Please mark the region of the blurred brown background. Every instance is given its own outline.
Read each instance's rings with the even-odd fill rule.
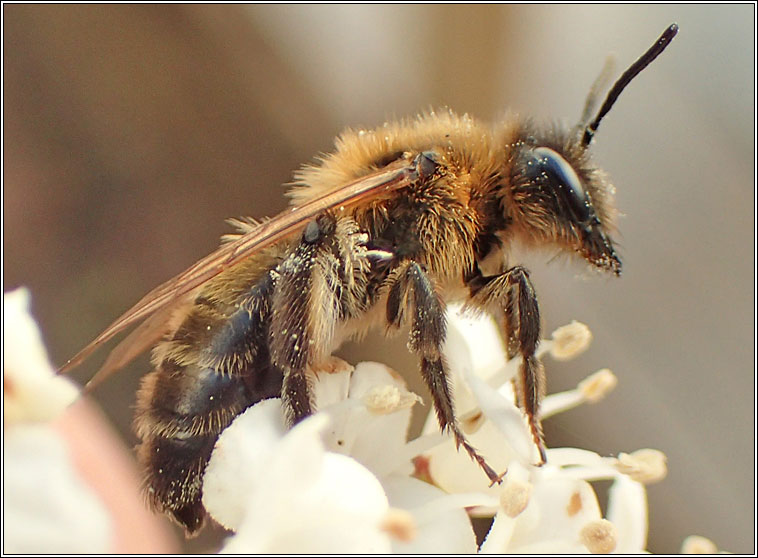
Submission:
[[[591,371],[608,366],[619,376],[620,386],[605,402],[552,419],[547,425],[548,445],[576,444],[608,455],[650,446],[666,451],[671,472],[666,482],[650,487],[650,551],[677,552],[684,536],[698,532],[731,552],[753,553],[755,520],[754,226],[755,96],[754,6],[296,6],[4,5],[4,257],[4,290],[26,284],[54,361],[62,363],[145,292],[215,248],[227,217],[271,215],[284,207],[283,186],[295,168],[331,146],[332,139],[344,126],[368,126],[442,104],[489,120],[508,107],[540,119],[578,120],[586,94],[609,52],[617,52],[619,72],[636,59],[671,21],[682,28],[669,50],[633,83],[600,127],[594,151],[617,185],[624,275],[620,280],[598,278],[567,262],[546,263],[551,253],[525,255],[539,293],[546,332],[575,318],[588,324],[596,336],[591,350],[571,364],[547,363],[551,391],[569,388]],[[144,359],[99,389],[96,396],[131,443],[130,423],[136,383],[149,364]],[[403,338],[384,342],[377,337],[344,349],[348,359],[386,359],[416,382],[415,362],[406,359]],[[188,549],[211,550],[216,540],[211,532]],[[93,372],[96,361],[76,373],[80,381]]]

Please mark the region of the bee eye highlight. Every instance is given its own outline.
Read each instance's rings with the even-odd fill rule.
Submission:
[[[548,188],[556,197],[560,205],[566,207],[577,222],[586,224],[591,218],[591,212],[589,203],[579,177],[570,164],[557,152],[547,147],[538,147],[532,150],[531,159],[527,166],[527,175],[532,182],[541,188]]]

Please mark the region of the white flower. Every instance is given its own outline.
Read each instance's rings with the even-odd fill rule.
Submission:
[[[77,397],[78,391],[68,380],[56,376],[51,366],[36,323],[28,311],[30,294],[24,288],[4,295],[3,341],[4,346],[3,391],[4,412],[3,473],[4,551],[10,553],[103,553],[109,551],[112,537],[110,518],[103,503],[90,487],[86,485],[73,465],[65,442],[48,421],[57,416]]]
[[[9,553],[52,554],[106,553],[110,551],[113,534],[109,515],[103,503],[90,487],[85,484],[72,464],[68,449],[58,433],[47,425],[17,425],[5,431],[3,445],[3,495],[4,551]]]
[[[644,551],[647,535],[647,503],[643,483],[655,482],[665,476],[665,455],[654,450],[645,450],[616,458],[603,458],[591,451],[571,448],[547,449],[547,465],[536,467],[536,450],[521,410],[516,407],[511,380],[518,371],[519,358],[508,362],[493,321],[487,318],[471,320],[452,309],[448,314],[448,340],[446,350],[456,394],[463,393],[461,424],[471,442],[497,471],[508,471],[501,486],[491,486],[486,476],[464,455],[457,452],[452,439],[425,453],[429,479],[449,493],[477,491],[499,496],[499,506],[479,506],[471,512],[478,516],[494,517],[493,525],[480,550],[484,553],[550,553],[613,552],[631,553]],[[584,381],[574,390],[545,397],[542,408],[544,418],[583,403],[596,402],[615,386],[617,378],[608,370],[601,370]],[[538,354],[549,353],[559,359],[571,358],[586,349],[592,337],[585,325],[575,322],[556,331],[552,339],[541,342]],[[614,480],[609,496],[607,517],[603,519],[591,481]],[[431,416],[425,427],[426,433],[436,426]]]
[[[580,531],[588,525],[594,524],[601,519],[599,507],[595,494],[588,482],[563,478],[557,470],[550,468],[532,476],[531,482],[532,486],[529,502],[522,512],[511,518],[505,510],[499,510],[487,537],[482,545],[481,552],[498,554],[507,553],[523,554],[528,553],[581,553],[587,550],[582,543]]]
[[[383,552],[420,553],[645,553],[648,524],[645,484],[659,481],[666,475],[666,456],[656,450],[642,450],[609,458],[578,448],[548,448],[546,465],[537,468],[538,453],[523,414],[516,406],[511,380],[518,371],[519,359],[508,361],[497,329],[490,318],[470,320],[453,311],[448,313],[448,340],[445,348],[461,429],[494,469],[505,474],[502,485],[491,486],[486,474],[447,436],[441,436],[434,412],[430,414],[421,437],[407,441],[411,407],[420,399],[407,390],[401,378],[381,364],[363,362],[354,368],[336,358],[314,373],[312,387],[319,412],[289,431],[285,427],[279,399],[260,402],[240,416],[220,437],[204,478],[204,503],[213,517],[237,533],[227,542],[223,552],[354,553]],[[588,377],[573,390],[547,396],[543,403],[543,418],[585,403],[596,403],[618,382],[606,368]],[[585,325],[573,323],[542,343],[537,353],[563,359],[584,351],[592,337]],[[476,544],[469,516],[492,518],[491,528],[479,549]],[[612,480],[604,518],[591,482]]]
[[[254,406],[236,420],[220,437],[207,471],[204,487],[204,503],[211,514],[225,526],[238,532],[228,542],[223,551],[230,553],[275,553],[390,552],[389,536],[382,530],[382,521],[389,510],[389,505],[381,485],[371,473],[355,461],[344,456],[325,451],[320,435],[328,423],[328,416],[317,414],[285,433],[280,401],[268,400]]]
[[[3,362],[3,417],[5,425],[22,422],[44,422],[57,416],[78,397],[78,390],[67,378],[56,376],[51,365],[36,322],[29,312],[30,294],[24,287],[5,294],[3,298],[3,343],[4,349]]]
[[[497,328],[490,318],[467,319],[450,309],[445,351],[461,430],[496,471],[505,473],[502,484],[491,486],[486,474],[448,437],[441,434],[433,411],[419,439],[407,440],[412,407],[420,400],[396,373],[378,363],[362,363],[354,367],[334,357],[312,375],[313,395],[319,412],[290,429],[285,426],[280,399],[263,400],[240,415],[219,437],[204,477],[203,502],[211,516],[234,533],[221,550],[226,553],[496,553],[644,553],[648,526],[646,484],[660,481],[667,473],[665,454],[649,448],[608,458],[579,448],[548,448],[546,465],[537,468],[538,453],[523,413],[517,408],[511,380],[518,371],[519,359],[507,360]],[[110,520],[101,502],[79,478],[71,463],[64,443],[46,421],[60,414],[78,393],[69,382],[54,375],[33,319],[28,314],[28,293],[20,291],[4,296],[5,391],[4,496],[6,552],[106,552],[111,539]],[[542,404],[542,419],[582,404],[599,402],[618,380],[605,368],[588,377],[573,390],[547,396]],[[574,322],[541,343],[537,355],[563,360],[585,351],[592,337],[587,326]],[[491,528],[479,549],[469,517],[492,518]],[[590,483],[611,480],[605,518]],[[693,538],[686,540],[682,551],[701,552],[716,549],[707,539]]]
[[[421,450],[441,441],[439,434],[411,445],[406,442],[411,407],[419,398],[407,390],[402,380],[381,364],[363,363],[355,368],[334,358],[326,369],[316,373],[313,388],[319,412],[287,432],[279,399],[264,400],[244,412],[220,436],[205,474],[202,500],[212,517],[236,533],[227,543],[222,552],[239,553],[259,552],[298,553],[476,552],[476,540],[464,507],[495,503],[481,493],[452,495],[410,476],[413,471],[412,458]]]

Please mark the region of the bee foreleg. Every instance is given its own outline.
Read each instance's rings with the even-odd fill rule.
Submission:
[[[437,293],[431,280],[418,263],[410,261],[401,265],[394,273],[394,279],[389,290],[387,302],[387,319],[390,326],[399,326],[406,310],[411,313],[412,318],[411,329],[408,344],[409,349],[421,357],[421,373],[432,395],[435,409],[441,429],[450,431],[453,435],[457,446],[464,448],[469,455],[484,471],[492,483],[500,483],[502,475],[497,474],[486,462],[484,458],[468,442],[460,429],[455,416],[447,369],[441,350],[446,336],[446,325],[444,304]]]
[[[515,266],[501,274],[490,278],[485,278],[478,274],[469,279],[469,285],[472,290],[471,305],[486,310],[500,310],[503,315],[509,358],[519,354],[522,358],[520,373],[516,380],[516,390],[517,402],[526,414],[534,441],[540,453],[540,464],[546,463],[546,455],[539,414],[539,407],[545,391],[545,376],[542,364],[535,354],[540,338],[540,319],[537,298],[527,270],[520,266]]]

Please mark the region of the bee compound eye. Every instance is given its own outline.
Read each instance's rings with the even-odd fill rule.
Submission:
[[[544,187],[551,188],[559,199],[562,205],[568,206],[569,211],[578,222],[584,223],[590,220],[591,216],[590,205],[580,179],[573,167],[557,152],[547,147],[538,147],[533,150],[534,159],[532,160],[527,173],[535,182]]]

